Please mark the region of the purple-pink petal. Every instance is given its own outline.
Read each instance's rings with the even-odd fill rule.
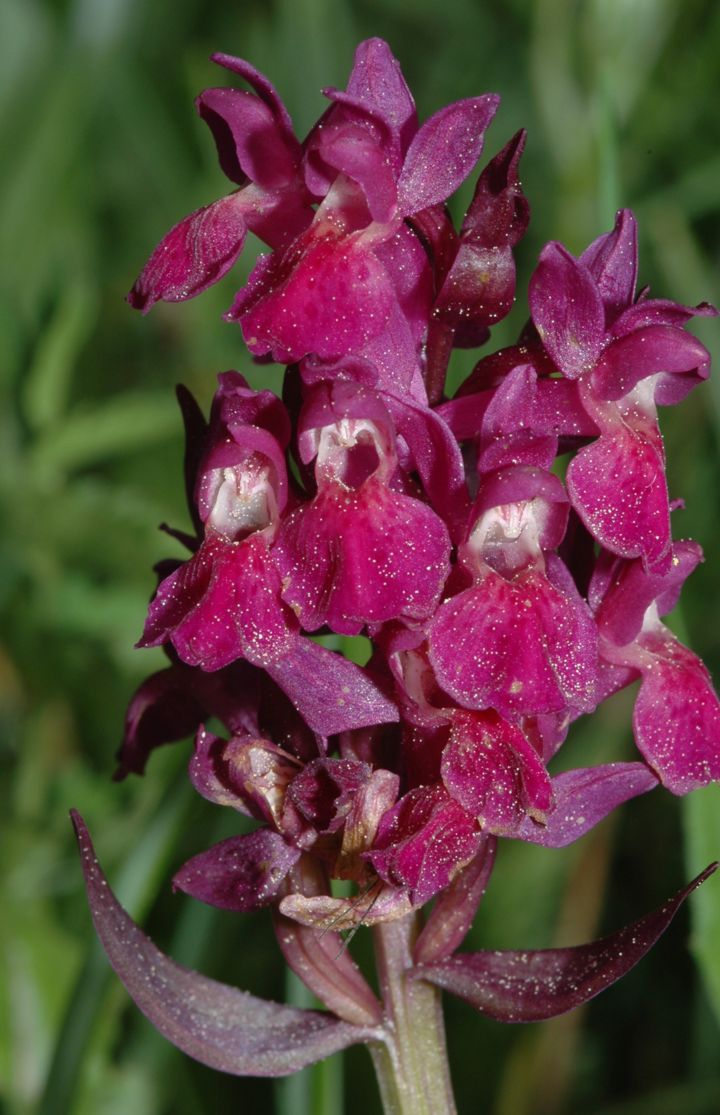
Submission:
[[[657,636],[643,636],[640,641],[646,656],[641,661],[642,681],[633,714],[633,724],[636,743],[644,758],[657,774],[664,786],[679,796],[714,781],[720,781],[720,705],[709,674],[701,660],[666,631]]]
[[[289,844],[277,833],[267,828],[260,828],[251,833],[228,838],[187,861],[174,877],[172,886],[207,904],[231,911],[249,911],[271,904],[276,898],[283,881],[300,856],[300,849]]]
[[[579,262],[588,269],[596,282],[605,308],[608,323],[613,320],[633,302],[637,277],[637,223],[631,209],[618,210],[614,230],[596,239],[579,257]]]
[[[468,813],[450,797],[442,784],[423,786],[410,791],[386,814],[381,822],[373,850],[366,856],[382,879],[394,886],[407,891],[413,905],[422,905],[448,884],[457,872],[476,854],[482,839],[480,830]]]
[[[498,107],[499,97],[491,93],[480,97],[459,101],[440,110],[424,122],[410,144],[398,183],[398,209],[402,216],[409,216],[421,210],[446,200],[461,184],[469,174],[481,154],[485,132]]]
[[[652,376],[660,376],[662,384],[679,376],[683,382],[679,385],[680,398],[709,375],[710,355],[705,347],[697,338],[671,325],[649,325],[614,340],[603,352],[592,375],[592,387],[602,399],[617,400],[629,393],[640,380]],[[676,401],[678,386],[671,383],[665,389],[662,402]]]
[[[512,835],[522,840],[547,847],[563,847],[577,840],[624,802],[653,789],[658,785],[658,778],[644,763],[611,763],[593,768],[577,769],[562,773],[552,779],[555,807],[542,825],[528,816],[521,823]]]
[[[385,41],[379,38],[372,38],[360,43],[356,51],[354,65],[348,81],[347,93],[384,120],[390,130],[397,138],[402,150],[406,149],[417,126],[414,100],[401,71],[400,65]]]
[[[270,354],[274,360],[287,364],[312,353],[324,359],[362,350],[365,344],[383,330],[395,302],[395,294],[387,272],[369,247],[356,237],[348,236],[339,238],[326,236],[310,240],[291,271],[284,276],[261,257],[231,315],[239,318],[246,344],[254,355]]]
[[[560,1015],[588,1001],[622,977],[640,961],[666,929],[685,899],[717,869],[718,863],[713,863],[660,908],[609,936],[582,946],[534,951],[485,951],[456,955],[440,963],[418,966],[412,974],[463,998],[480,1012],[499,1021],[510,1023],[539,1021]]]
[[[586,607],[568,583],[556,588],[541,573],[527,572],[510,581],[489,570],[480,582],[442,604],[429,627],[429,655],[440,686],[464,707],[479,709],[493,707],[507,717],[560,710],[568,705],[582,709],[594,707],[594,688],[596,668],[596,639]]]
[[[331,124],[321,132],[317,152],[333,173],[333,178],[341,173],[345,174],[360,186],[366,199],[370,215],[373,220],[383,224],[389,222],[394,216],[397,196],[396,185],[396,173],[383,142],[375,135],[358,125],[346,124],[338,128],[336,135],[331,132]],[[321,180],[316,176],[307,176],[314,189],[321,185]]]
[[[177,302],[193,297],[220,280],[231,268],[241,252],[247,232],[246,220],[248,204],[243,189],[194,212],[176,224],[155,249],[128,296],[128,301],[133,308],[146,312],[158,301]]]
[[[621,421],[619,415],[615,428],[579,451],[568,467],[566,482],[572,504],[590,533],[604,547],[617,555],[628,558],[641,557],[648,568],[666,568],[670,544],[670,513],[663,452],[659,432],[651,430],[645,423],[637,428]]]
[[[227,177],[242,186],[249,180],[268,190],[279,189],[289,184],[295,175],[299,149],[297,142],[289,145],[283,132],[279,130],[272,110],[259,98],[246,92],[228,88],[212,88],[204,91],[198,98],[196,103],[199,114],[211,129],[216,143],[220,165]]]
[[[596,283],[586,267],[579,262],[559,243],[553,242],[545,247],[530,282],[529,297],[532,318],[547,352],[566,377],[575,379],[593,368],[602,349],[605,329],[605,317],[603,303]]]
[[[239,75],[250,85],[256,94],[271,110],[279,128],[283,131],[288,143],[294,140],[299,152],[300,146],[294,136],[291,119],[287,110],[279,95],[268,78],[257,70],[248,61],[220,52],[215,52],[210,59],[218,65]]]
[[[353,729],[394,722],[399,719],[398,709],[368,672],[346,658],[329,650],[306,638],[299,638],[290,654],[267,668],[267,672],[288,697],[310,728],[322,736],[328,736]]]
[[[553,806],[553,795],[550,779],[538,754],[519,729],[502,718],[493,709],[478,713],[456,712],[448,743],[443,752],[441,771],[443,782],[451,797],[481,824],[485,831],[499,835],[514,835],[518,827],[529,812],[543,821]]]
[[[236,1075],[285,1076],[358,1042],[382,1039],[381,1031],[351,1025],[332,1014],[289,1007],[261,999],[182,967],[163,954],[132,920],[116,900],[98,863],[83,819],[75,812],[71,813],[78,840],[89,901],[95,927],[107,957],[138,1007],[167,1039],[190,1056],[212,1068]]]
[[[289,652],[297,635],[297,623],[292,613],[280,599],[280,577],[270,555],[265,537],[255,534],[238,543],[216,538],[206,541],[196,555],[162,582],[150,607],[141,646],[154,646],[171,640],[183,662],[207,670],[217,670],[242,657],[260,666],[266,666]]]
[[[323,489],[312,503],[302,506],[283,522],[274,553],[284,581],[283,599],[291,605],[304,628],[312,631],[326,623],[336,632],[355,635],[365,626],[401,617],[411,620],[422,620],[433,611],[449,569],[449,539],[445,525],[425,503],[392,491],[371,477],[356,491],[334,483]]]

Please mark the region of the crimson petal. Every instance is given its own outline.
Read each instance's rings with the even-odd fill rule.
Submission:
[[[236,1075],[285,1076],[354,1044],[382,1039],[381,1031],[346,1023],[333,1014],[290,1007],[267,1001],[184,968],[163,954],[132,920],[116,900],[97,861],[87,829],[80,815],[73,811],[71,815],[78,840],[89,901],[96,930],[110,962],[136,1004],[163,1035],[184,1052],[207,1066]]]
[[[157,301],[176,302],[192,298],[217,282],[230,270],[241,252],[247,232],[246,213],[249,206],[240,190],[192,213],[174,226],[155,249],[126,299],[132,307],[146,313]]]
[[[412,974],[463,998],[483,1014],[502,1022],[535,1022],[558,1016],[586,1002],[622,977],[636,965],[661,936],[686,898],[718,868],[716,861],[658,909],[607,937],[582,946],[532,951],[485,951],[457,955],[441,963],[416,966]]]

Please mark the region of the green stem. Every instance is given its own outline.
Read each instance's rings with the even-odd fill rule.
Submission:
[[[385,1115],[456,1115],[447,1059],[443,1017],[439,990],[421,981],[408,978],[407,972],[413,965],[412,948],[418,932],[417,915],[411,915],[401,920],[380,924],[373,930],[378,977],[385,1010],[388,1041],[370,1048],[380,1089]]]

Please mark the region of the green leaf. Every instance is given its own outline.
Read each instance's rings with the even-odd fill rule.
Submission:
[[[715,879],[696,894],[691,905],[691,950],[703,976],[711,1003],[720,1021],[720,925],[720,886]],[[683,812],[686,847],[686,861],[689,873],[700,865],[704,866],[720,857],[720,785],[714,784],[695,791],[683,800]]]
[[[96,322],[99,300],[95,291],[81,278],[68,286],[61,295],[52,318],[40,340],[25,383],[23,394],[25,416],[32,430],[39,430],[60,418],[65,408],[73,368],[78,355]]]
[[[41,475],[49,475],[91,465],[101,460],[133,451],[179,433],[179,421],[174,400],[167,392],[153,392],[129,391],[91,409],[78,409],[67,417],[61,426],[52,429],[37,444],[32,455],[32,464]]]

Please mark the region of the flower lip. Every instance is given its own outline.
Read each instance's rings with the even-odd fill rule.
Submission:
[[[203,461],[196,487],[196,499],[200,517],[207,531],[216,533],[234,541],[249,534],[276,524],[285,505],[287,497],[287,479],[283,455],[274,437],[267,432],[255,427],[244,427],[235,431],[235,440],[226,440],[212,447]]]
[[[264,463],[261,457],[257,456],[240,466],[228,466],[211,470],[204,475],[203,501],[209,508],[205,521],[206,530],[210,530],[234,541],[256,531],[265,530],[277,517],[277,507],[272,479],[272,466]]]
[[[371,477],[377,474],[384,479],[392,468],[394,460],[382,446],[383,439],[375,423],[362,420],[343,419],[332,426],[325,427],[319,432],[316,468],[316,475],[319,481],[330,482],[339,482],[349,489],[357,490]]]
[[[514,466],[498,471],[483,481],[474,509],[473,524],[463,549],[466,556],[484,563],[504,575],[508,575],[525,566],[542,562],[542,552],[555,548],[563,538],[568,520],[569,504],[561,483],[554,475],[541,469],[527,466]]]

